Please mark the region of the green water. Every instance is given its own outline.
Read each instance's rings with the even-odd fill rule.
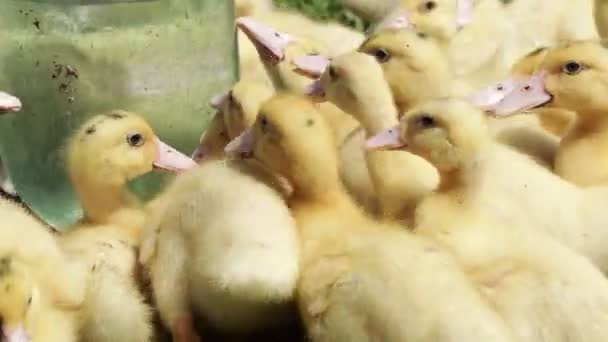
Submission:
[[[236,76],[233,22],[231,1],[201,0],[166,0],[83,6],[63,5],[50,5],[41,1],[32,2],[3,0],[0,4],[0,88],[19,97],[23,103],[22,113],[5,115],[0,118],[0,154],[20,196],[36,213],[54,227],[62,229],[74,223],[81,215],[81,209],[75,199],[64,170],[62,148],[69,134],[91,115],[118,108],[136,112],[146,117],[161,138],[188,155],[194,148],[212,113],[207,103],[212,96],[228,88]],[[166,180],[165,176],[151,174],[132,184],[133,189],[145,199],[155,194]],[[53,3],[98,3],[102,0],[88,1],[61,0]]]

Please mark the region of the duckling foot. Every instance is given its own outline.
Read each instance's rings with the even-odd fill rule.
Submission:
[[[172,333],[174,342],[202,342],[201,338],[197,334],[193,322],[192,315],[185,315],[180,317],[176,320],[174,324]]]

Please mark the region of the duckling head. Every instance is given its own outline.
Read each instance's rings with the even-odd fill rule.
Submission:
[[[374,111],[380,111],[384,114],[391,115],[393,120],[397,117],[391,90],[385,78],[382,68],[373,56],[355,51],[338,56],[327,62],[328,66],[324,68],[322,75],[310,88],[313,96],[322,94],[325,99],[331,102],[344,111],[351,114],[366,127],[372,128],[377,120],[378,115],[371,116]],[[320,67],[324,63],[317,63]]]
[[[540,47],[530,52],[518,60],[512,67],[510,73],[511,75],[520,76],[531,76],[538,72],[540,65],[549,51],[549,47]]]
[[[339,181],[337,162],[337,152],[332,131],[313,103],[304,97],[292,94],[277,94],[262,105],[255,124],[227,146],[225,151],[230,155],[239,154],[253,157],[274,172],[286,178],[293,185],[295,193],[314,192],[322,192],[335,186]]]
[[[296,37],[288,33],[279,31],[275,28],[254,19],[247,17],[243,17],[236,20],[238,26],[247,36],[252,42],[256,48],[262,61],[267,69],[276,88],[280,90],[291,90],[302,94],[309,82],[308,77],[297,72],[297,68],[293,60],[299,56],[316,55],[324,54],[327,50],[321,43],[309,38],[301,37]]]
[[[451,83],[453,76],[448,60],[436,41],[425,33],[420,31],[397,29],[387,29],[376,34],[367,39],[360,47],[358,51],[374,57],[383,69],[387,81],[392,91],[396,104],[402,113],[421,101],[435,97],[447,95],[451,88]]]
[[[17,112],[21,110],[22,105],[20,99],[12,95],[5,92],[0,91],[0,114],[11,112]]]
[[[230,140],[235,138],[241,134],[245,129],[252,126],[257,116],[261,104],[272,96],[273,92],[270,88],[263,84],[258,82],[245,80],[241,80],[234,85],[230,91],[223,95],[217,96],[213,99],[211,104],[217,111],[217,112],[207,130],[202,136],[200,143],[193,155],[193,159],[199,162],[214,157],[218,157],[222,156],[226,145]]]
[[[487,128],[485,114],[464,99],[450,98],[441,98],[426,102],[408,111],[401,120],[400,126],[379,134],[369,139],[366,143],[366,148],[371,150],[391,148],[396,149],[404,149],[420,156],[430,162],[443,174],[449,174],[460,170],[474,160],[482,148],[487,145],[491,138]]]
[[[568,42],[555,47],[548,52],[540,67],[546,74],[544,81],[546,91],[551,95],[552,99],[548,106],[562,108],[583,113],[601,113],[607,111],[608,103],[604,94],[608,93],[608,50],[599,43],[590,41],[578,41],[576,42]]]
[[[448,42],[454,36],[466,25],[472,21],[473,9],[473,0],[402,0],[402,5],[407,13],[410,23],[415,27],[421,29],[444,42]]]
[[[26,321],[33,301],[36,300],[37,291],[32,280],[24,273],[18,271],[14,266],[11,257],[2,257],[0,260],[0,321],[1,329],[0,340],[8,342],[29,342],[31,339],[26,330]]]
[[[67,152],[67,167],[72,181],[76,184],[93,182],[100,185],[116,185],[120,186],[131,180],[156,169],[171,171],[186,170],[196,165],[193,160],[164,143],[157,137],[144,119],[136,114],[120,110],[116,110],[105,114],[96,116],[87,121],[73,136],[68,145]]]

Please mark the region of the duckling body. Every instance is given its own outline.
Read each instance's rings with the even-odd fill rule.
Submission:
[[[50,230],[28,214],[20,207],[8,201],[0,200],[0,212],[2,219],[0,226],[0,286],[2,293],[0,297],[0,335],[8,341],[22,341],[43,342],[78,341],[79,320],[78,313],[84,297],[86,272],[78,263],[71,262],[59,247]]]
[[[254,137],[253,156],[272,170],[286,176],[295,189],[289,202],[300,232],[301,250],[301,271],[297,294],[299,308],[310,338],[314,341],[355,341],[372,340],[395,341],[511,341],[508,329],[462,276],[458,266],[453,263],[448,253],[436,247],[432,241],[415,237],[399,225],[379,223],[364,215],[348,197],[340,185],[336,151],[329,146],[334,143],[329,128],[313,105],[304,100],[291,95],[281,95],[270,100],[262,108],[256,124],[251,131]],[[460,314],[464,311],[471,313],[466,319]]]
[[[179,177],[163,195],[170,199],[158,224],[154,221],[160,231],[155,252],[149,262],[156,301],[165,324],[174,330],[181,317],[190,315],[190,308],[214,328],[227,333],[250,333],[259,329],[279,326],[289,318],[289,307],[298,272],[298,249],[294,223],[279,193],[262,181],[263,171],[253,165],[220,160],[206,162],[194,170]]]
[[[477,160],[472,150],[485,148],[481,140],[471,141],[464,134],[483,121],[483,114],[474,110],[466,102],[450,99],[443,99],[430,102],[415,108],[404,117],[402,129],[404,140],[409,149],[432,161],[441,172],[442,183],[437,193],[426,198],[416,212],[416,230],[419,234],[434,236],[445,246],[449,248],[487,299],[513,330],[519,341],[601,341],[607,339],[608,331],[604,322],[608,319],[608,281],[586,258],[577,254],[538,231],[530,231],[526,225],[511,225],[512,221],[485,217],[485,213],[495,213],[479,202],[477,183],[484,177],[491,178],[496,174],[479,173],[488,157],[482,152]],[[462,125],[463,120],[473,121]],[[585,278],[584,285],[579,282]],[[494,154],[495,150],[486,153]]]

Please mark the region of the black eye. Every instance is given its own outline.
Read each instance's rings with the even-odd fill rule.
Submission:
[[[136,147],[141,146],[144,142],[145,139],[144,138],[142,134],[138,133],[132,133],[134,134],[130,134],[127,136],[127,140],[128,144],[134,147]]]
[[[562,71],[566,73],[566,74],[573,75],[577,74],[583,70],[583,66],[579,63],[574,61],[569,61],[571,62],[568,62],[562,66]]]
[[[434,1],[427,1],[422,4],[422,10],[425,12],[429,12],[433,10],[437,7],[437,3]]]
[[[32,302],[32,296],[30,296],[27,302],[27,305],[30,306]]]
[[[434,118],[427,114],[423,114],[418,118],[417,123],[418,127],[422,128],[423,129],[435,127],[435,122]]]
[[[331,66],[329,66],[328,69],[328,74],[331,80],[334,81],[338,78],[338,75],[335,69]]]
[[[389,61],[391,56],[390,56],[389,52],[384,49],[381,49],[381,48],[374,51],[374,57],[376,58],[379,63],[385,63]]]
[[[422,32],[417,32],[417,36],[420,38],[424,39],[428,38],[428,35],[426,33]]]

